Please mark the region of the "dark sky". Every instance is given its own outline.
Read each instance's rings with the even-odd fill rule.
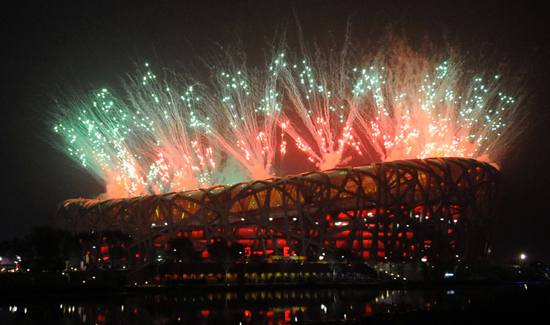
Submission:
[[[544,8],[544,1],[495,1],[498,5],[483,1],[412,1],[347,1],[343,0],[289,1],[170,1],[166,0],[100,1],[33,1],[16,0],[0,2],[0,131],[1,169],[0,240],[24,237],[33,226],[52,224],[56,205],[64,199],[78,197],[95,197],[102,189],[91,176],[44,141],[52,126],[45,123],[52,92],[73,87],[88,91],[117,85],[118,77],[135,71],[135,62],[160,62],[165,65],[230,44],[238,32],[250,60],[263,59],[263,52],[278,27],[287,24],[291,35],[295,30],[295,13],[301,23],[306,40],[320,40],[327,35],[342,39],[349,17],[352,22],[352,37],[365,40],[365,46],[380,37],[389,26],[399,32],[403,31],[413,41],[428,37],[435,40],[446,39],[473,53],[489,53],[485,59],[491,64],[503,59],[511,69],[527,71],[528,79],[523,79],[520,86],[529,90],[530,104],[524,108],[533,116],[526,124],[528,130],[502,164],[502,196],[494,246],[494,255],[497,262],[524,252],[531,258],[550,262],[550,214],[545,204],[550,202],[549,174],[550,128],[548,42],[550,16]]]

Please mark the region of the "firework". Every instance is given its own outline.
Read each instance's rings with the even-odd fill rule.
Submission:
[[[318,49],[312,54],[304,44],[297,53],[284,46],[279,47],[264,67],[252,69],[247,66],[244,54],[238,51],[225,53],[224,60],[211,69],[213,76],[206,82],[201,82],[166,69],[159,78],[147,66],[124,82],[127,101],[104,89],[90,97],[79,95],[59,106],[54,115],[55,129],[64,139],[56,144],[106,185],[108,198],[170,192],[279,176],[281,169],[275,162],[283,163],[296,158],[285,156],[290,139],[318,169],[324,170],[347,164],[353,156],[368,160],[384,161],[400,159],[455,156],[500,161],[514,136],[520,133],[519,104],[507,91],[505,82],[501,76],[475,73],[465,68],[466,62],[450,50],[446,56],[412,48],[403,42],[398,42],[371,55],[350,55],[350,43],[346,41],[342,51],[326,56]]]
[[[437,60],[422,52],[416,52],[404,44],[400,44],[392,53],[398,53],[391,56],[378,55],[373,65],[367,68],[354,70],[359,76],[355,91],[370,99],[370,104],[358,114],[357,131],[356,135],[365,142],[369,142],[383,161],[402,159],[434,157],[467,157],[497,162],[501,160],[513,137],[521,133],[521,117],[518,113],[519,105],[514,98],[504,93],[505,86],[500,75],[473,73],[465,68],[463,60],[452,54],[444,60]]]
[[[129,193],[143,192],[147,184],[144,174],[144,167],[141,161],[141,157],[131,149],[140,146],[136,141],[140,139],[134,136],[136,130],[141,124],[127,107],[114,96],[106,88],[90,96],[74,96],[75,99],[60,104],[54,117],[57,122],[54,130],[62,135],[64,142],[55,144],[66,150],[71,158],[81,163],[83,167],[89,170],[94,177],[106,184],[108,193],[115,195],[123,195]]]
[[[351,157],[343,155],[347,147],[355,147],[360,154],[359,143],[355,141],[352,132],[354,120],[359,110],[360,97],[349,91],[350,82],[346,57],[347,49],[343,50],[339,57],[324,57],[319,53],[315,56],[309,53],[306,47],[302,46],[301,55],[302,59],[293,58],[294,63],[284,64],[285,69],[281,75],[281,83],[285,93],[285,102],[287,107],[282,125],[285,131],[295,142],[299,149],[306,153],[309,160],[315,164],[319,170],[330,169],[348,162]]]
[[[209,125],[199,120],[194,111],[201,105],[200,97],[194,93],[193,86],[188,86],[181,80],[176,80],[173,74],[165,75],[166,79],[160,80],[146,66],[137,76],[124,83],[130,105],[118,99],[115,95],[104,89],[91,97],[81,96],[76,100],[70,100],[57,110],[55,131],[63,136],[71,157],[78,161],[107,187],[107,197],[120,196],[130,196],[186,190],[213,185],[210,181],[214,178],[217,157],[204,135]]]
[[[63,136],[64,141],[55,145],[69,152],[70,157],[79,162],[107,187],[107,197],[131,196],[188,190],[219,184],[233,183],[254,178],[267,178],[273,176],[272,165],[276,153],[277,139],[272,136],[276,131],[281,107],[275,85],[279,60],[274,60],[271,68],[264,73],[249,70],[237,64],[235,58],[229,57],[226,69],[217,71],[211,83],[207,85],[194,80],[187,80],[167,70],[160,79],[149,68],[148,63],[136,75],[123,83],[128,103],[118,99],[116,95],[104,89],[90,97],[79,95],[59,106],[54,115],[56,122],[55,131]]]
[[[267,179],[274,175],[273,164],[277,151],[277,127],[281,110],[281,99],[278,92],[277,84],[279,71],[284,63],[276,55],[268,69],[262,70],[247,69],[244,58],[237,54],[226,53],[227,57],[226,63],[223,69],[216,69],[212,95],[208,96],[208,104],[203,108],[203,112],[212,123],[209,135],[215,140],[220,150],[236,161],[240,167],[245,169],[248,179]]]

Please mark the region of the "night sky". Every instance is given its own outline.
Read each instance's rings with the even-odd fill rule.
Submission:
[[[135,72],[136,63],[153,62],[163,67],[217,50],[234,42],[235,34],[239,35],[250,62],[261,63],[277,28],[286,25],[289,35],[296,35],[296,16],[300,22],[306,39],[312,43],[329,36],[337,40],[343,38],[348,20],[352,22],[352,38],[364,41],[365,47],[378,41],[388,28],[405,33],[412,42],[427,38],[436,42],[445,39],[470,53],[478,53],[492,66],[502,60],[509,68],[529,77],[518,81],[528,91],[529,103],[524,109],[532,116],[526,123],[527,130],[502,164],[501,202],[494,243],[494,262],[499,263],[524,251],[531,260],[550,261],[550,209],[545,205],[550,203],[550,141],[549,44],[548,11],[544,9],[544,1],[499,1],[497,5],[482,1],[415,1],[335,1],[328,0],[306,1],[171,1],[167,0],[99,1],[19,1],[0,2],[0,148],[1,152],[0,187],[0,241],[25,237],[33,227],[52,224],[57,204],[66,198],[96,197],[102,190],[100,185],[84,170],[45,141],[52,128],[46,121],[54,93],[74,88],[87,91],[119,87],[119,77]]]

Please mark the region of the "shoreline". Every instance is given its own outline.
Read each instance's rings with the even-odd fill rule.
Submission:
[[[197,283],[177,284],[119,285],[100,283],[89,283],[85,284],[72,282],[28,283],[21,285],[14,283],[10,285],[0,285],[0,302],[7,299],[20,298],[34,298],[55,297],[59,298],[70,297],[91,297],[115,295],[166,294],[176,293],[191,294],[204,292],[212,293],[266,291],[281,291],[298,290],[302,291],[313,290],[349,290],[353,289],[362,290],[405,290],[438,289],[474,286],[495,286],[511,283],[488,280],[451,280],[435,282],[381,282],[359,283],[276,283],[218,284],[201,284]]]

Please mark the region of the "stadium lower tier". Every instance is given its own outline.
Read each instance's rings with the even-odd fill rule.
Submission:
[[[490,252],[490,239],[497,201],[497,189],[501,174],[491,165],[473,159],[455,158],[431,158],[378,163],[356,167],[339,168],[321,172],[311,172],[298,175],[183,192],[110,200],[67,200],[61,204],[57,216],[58,225],[75,233],[96,234],[118,231],[131,238],[124,243],[127,258],[138,264],[154,257],[161,248],[169,249],[169,240],[180,237],[187,238],[204,259],[208,259],[208,246],[218,241],[242,245],[245,255],[269,258],[293,258],[313,261],[336,258],[340,256],[371,261],[453,261],[482,262],[487,260]],[[99,258],[109,258],[113,245],[107,236],[100,235],[98,245],[102,247]]]

